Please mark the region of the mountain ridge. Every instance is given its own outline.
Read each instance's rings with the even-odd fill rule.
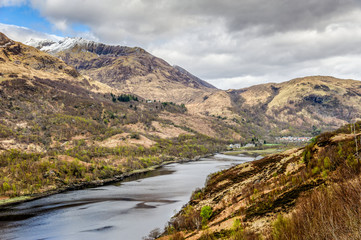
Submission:
[[[27,43],[43,51],[48,52],[58,57],[84,74],[125,92],[132,92],[146,98],[143,92],[157,92],[169,85],[173,84],[172,88],[187,90],[192,92],[195,88],[199,90],[216,89],[214,86],[202,80],[180,67],[176,66],[172,66],[162,59],[153,56],[143,49],[138,47],[130,47],[115,45],[109,45],[79,38],[65,38],[57,42],[48,40],[42,41],[32,40]],[[149,88],[154,89],[154,91],[142,91],[134,92],[136,88],[132,82],[140,82]],[[159,98],[159,100],[172,100],[169,98],[165,99],[165,94],[156,94],[148,98]],[[177,103],[181,103],[181,98],[176,96]],[[106,71],[94,71],[103,67]],[[156,82],[158,88],[151,83],[151,81]],[[189,97],[185,97],[185,102],[189,101]],[[179,84],[174,85],[177,81]],[[200,91],[195,92],[200,94]],[[129,81],[133,77],[135,78]]]
[[[287,135],[309,135],[313,128],[325,130],[332,130],[346,123],[357,119],[361,109],[357,104],[360,99],[360,82],[355,80],[346,80],[325,76],[313,76],[293,79],[282,83],[269,83],[256,85],[246,88],[229,90],[225,91],[217,89],[178,66],[171,66],[163,60],[152,55],[140,48],[133,48],[117,46],[110,46],[79,38],[66,38],[58,42],[50,41],[44,41],[37,47],[47,51],[53,51],[52,54],[77,70],[81,74],[102,83],[110,88],[126,94],[135,94],[147,100],[173,102],[179,104],[185,104],[190,114],[207,118],[220,118],[224,123],[237,129],[242,135],[250,135],[248,129],[255,129],[254,134],[258,137]],[[55,47],[49,48],[55,43]]]

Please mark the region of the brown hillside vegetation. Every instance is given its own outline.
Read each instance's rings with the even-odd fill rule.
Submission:
[[[243,89],[223,91],[217,89],[179,67],[173,67],[163,60],[150,54],[143,49],[137,47],[133,48],[122,46],[112,46],[85,40],[80,41],[72,47],[58,52],[52,53],[89,78],[122,92],[135,94],[145,99],[154,101],[166,101],[186,105],[190,114],[207,118],[220,119],[223,123],[236,129],[245,138],[249,140],[255,135],[260,138],[267,138],[271,140],[274,136],[295,135],[309,135],[315,129],[326,131],[333,130],[351,121],[357,119],[361,111],[359,104],[361,93],[361,82],[353,80],[346,80],[323,76],[304,77],[281,83],[271,83],[258,85]]]
[[[360,175],[361,165],[358,154],[355,150],[355,135],[359,142],[360,126],[361,122],[357,122],[356,127],[357,135],[351,134],[349,125],[332,132],[328,132],[320,135],[310,144],[304,148],[289,150],[283,153],[268,156],[262,159],[240,165],[211,175],[204,189],[195,191],[188,205],[172,219],[162,239],[361,239],[360,229],[361,225],[360,216],[361,208],[359,203],[361,199],[360,190],[361,177]],[[205,206],[211,209],[210,213],[206,220],[202,213],[206,210]]]
[[[68,64],[74,67],[83,74],[88,76],[95,80],[106,84],[125,93],[133,93],[146,99],[175,102],[179,104],[183,103],[185,104],[196,98],[206,92],[212,92],[217,90],[213,86],[199,79],[178,67],[173,67],[163,60],[152,55],[140,48],[133,48],[117,46],[111,46],[103,45],[108,49],[105,51],[101,48],[102,44],[96,43],[86,45],[82,45],[54,54],[62,59]]]
[[[85,52],[82,45],[58,54],[62,60],[29,46],[11,40],[1,33],[0,41],[0,192],[2,196],[11,197],[36,194],[72,185],[99,181],[167,162],[189,159],[223,149],[229,142],[246,142],[255,137],[274,140],[274,136],[286,134],[300,135],[309,134],[313,128],[321,129],[333,128],[358,116],[361,108],[356,104],[360,99],[360,82],[351,80],[343,80],[327,77],[316,77],[297,79],[281,84],[268,84],[235,91],[222,91],[213,88],[182,69],[175,67],[139,48],[115,47],[99,44],[88,45]],[[240,168],[241,176],[225,175],[218,181],[210,182],[206,192],[197,192],[194,207],[189,209],[189,214],[196,214],[206,199],[216,194],[214,204],[225,201],[225,205],[213,210],[222,213],[217,220],[221,226],[231,225],[235,215],[226,215],[233,209],[227,207],[230,198],[241,203],[231,206],[241,213],[243,208],[247,210],[246,215],[249,220],[267,216],[270,203],[276,210],[281,206],[291,207],[302,192],[316,187],[327,182],[324,178],[332,170],[313,166],[310,171],[308,162],[299,162],[302,150],[266,158]],[[347,135],[338,135],[330,140],[331,145],[338,146],[343,142],[352,141]],[[173,224],[176,230],[187,229],[181,221]],[[257,221],[252,221],[249,230],[257,232]],[[290,181],[290,185],[277,189],[275,184],[281,185]],[[316,159],[320,153],[315,150],[310,155]],[[190,229],[201,228],[198,221]],[[268,205],[257,205],[257,198]],[[228,195],[235,191],[247,194]],[[268,173],[264,173],[264,167],[268,167]],[[283,196],[285,190],[291,192]]]
[[[346,80],[323,76],[316,76],[294,79],[287,82],[276,84],[265,84],[254,86],[244,89],[230,91],[229,93],[232,97],[235,109],[241,116],[245,113],[249,119],[259,125],[263,125],[266,129],[270,130],[270,134],[297,135],[306,129],[310,132],[310,127],[315,126],[324,130],[333,130],[349,122],[357,119],[361,110],[360,102],[361,98],[361,82],[353,80]]]
[[[34,48],[11,40],[1,33],[0,41],[0,196],[12,197],[37,194],[82,183],[101,182],[108,178],[172,161],[179,161],[189,159],[223,149],[231,138],[240,138],[239,133],[217,118],[196,117],[188,113],[186,106],[171,102],[149,101],[134,94],[122,94],[113,88],[84,76],[61,60]]]

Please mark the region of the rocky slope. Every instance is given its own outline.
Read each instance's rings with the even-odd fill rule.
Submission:
[[[66,38],[58,42],[46,41],[28,41],[29,44],[60,58],[68,64],[76,68],[79,72],[92,78],[93,79],[106,84],[125,93],[132,93],[147,99],[159,101],[166,101],[186,104],[206,92],[212,92],[216,91],[215,87],[196,77],[179,67],[173,67],[163,60],[152,55],[138,47],[132,48],[121,46],[112,46],[85,40],[80,38]]]
[[[350,124],[334,132],[323,133],[310,144],[304,148],[289,150],[280,154],[274,154],[252,162],[238,165],[230,169],[212,174],[208,180],[205,188],[195,191],[189,204],[171,220],[167,235],[160,239],[351,239],[360,239],[361,235],[358,230],[361,225],[359,219],[361,210],[358,203],[361,199],[358,185],[360,181],[360,147],[356,152],[355,139],[359,142],[361,137],[360,126],[361,122],[357,122],[355,130],[350,135]]]

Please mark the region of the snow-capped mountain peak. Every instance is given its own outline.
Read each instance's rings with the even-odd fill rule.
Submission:
[[[80,51],[86,51],[94,53],[98,55],[106,55],[121,56],[133,53],[145,53],[145,50],[138,47],[134,47],[132,48],[124,46],[114,45],[108,45],[84,39],[80,37],[72,38],[66,37],[58,41],[48,40],[31,39],[24,43],[34,47],[42,51],[55,55],[60,52],[75,49],[75,48]]]
[[[31,46],[32,46],[42,51],[54,54],[55,53],[67,50],[72,48],[78,45],[79,46],[86,46],[90,44],[94,44],[94,42],[92,41],[77,37],[75,38],[66,37],[56,42],[56,41],[51,40],[45,40],[31,39],[28,41],[24,43]]]

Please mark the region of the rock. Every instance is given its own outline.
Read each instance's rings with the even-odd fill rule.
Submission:
[[[14,44],[15,43],[11,40],[4,34],[0,32],[0,47],[6,47]]]

